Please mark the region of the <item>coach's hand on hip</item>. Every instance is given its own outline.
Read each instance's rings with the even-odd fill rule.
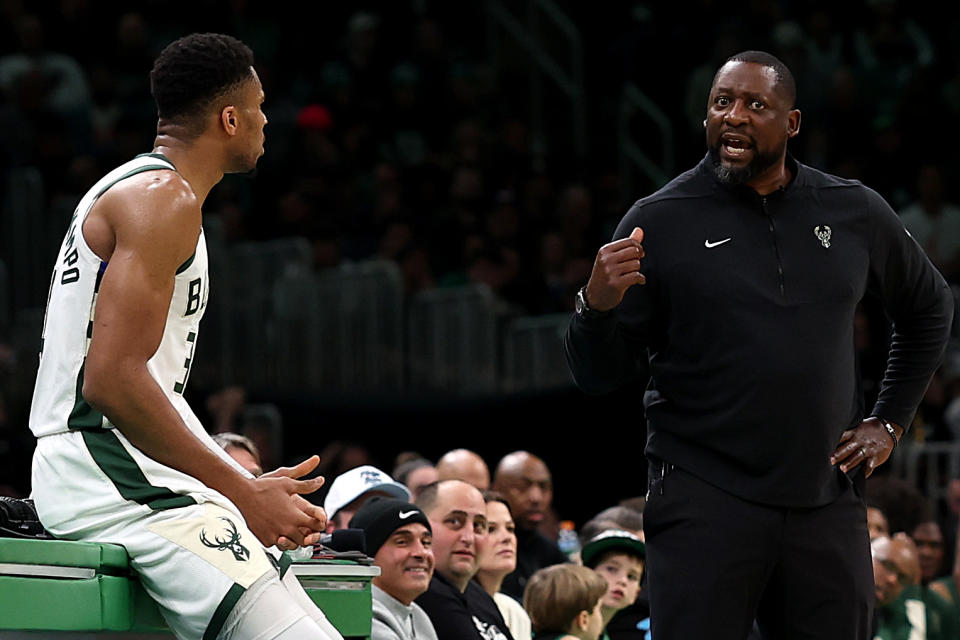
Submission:
[[[586,301],[590,308],[599,312],[609,311],[620,303],[626,290],[634,284],[645,284],[645,277],[640,271],[644,250],[642,246],[644,231],[637,226],[628,237],[604,245],[599,251],[595,260],[590,278],[585,289]]]
[[[841,470],[845,473],[861,464],[865,464],[865,477],[869,477],[873,471],[887,460],[895,447],[895,441],[891,434],[880,419],[872,417],[861,422],[857,427],[844,431],[841,437],[840,442],[830,458],[831,464],[840,464]],[[890,423],[896,432],[896,439],[900,438],[903,432],[903,427],[894,423]]]

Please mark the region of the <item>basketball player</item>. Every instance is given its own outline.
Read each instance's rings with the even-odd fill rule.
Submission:
[[[250,172],[264,151],[264,94],[248,47],[234,38],[216,34],[194,34],[173,42],[159,56],[151,73],[151,88],[158,107],[158,129],[153,153],[141,155],[107,174],[80,201],[63,242],[50,284],[39,368],[29,424],[38,441],[32,469],[33,496],[43,525],[59,538],[124,545],[145,589],[157,602],[171,629],[181,638],[341,638],[282,563],[277,549],[316,542],[325,525],[325,513],[300,496],[320,488],[323,479],[297,480],[318,465],[315,456],[294,467],[254,478],[213,442],[183,398],[209,288],[201,206],[212,187],[227,173]]]

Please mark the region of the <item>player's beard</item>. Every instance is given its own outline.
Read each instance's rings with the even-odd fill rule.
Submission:
[[[765,152],[754,146],[754,155],[751,161],[745,167],[732,167],[723,165],[720,156],[720,148],[723,142],[719,141],[707,149],[714,164],[717,179],[722,183],[730,185],[739,185],[747,183],[752,179],[777,163],[785,151],[786,141],[777,149]]]
[[[252,160],[247,156],[242,156],[238,154],[230,164],[230,169],[224,173],[233,174],[237,174],[248,177],[254,177],[258,170],[257,165],[259,160],[259,156]]]

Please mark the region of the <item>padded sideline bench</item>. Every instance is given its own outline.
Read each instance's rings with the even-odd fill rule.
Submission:
[[[117,545],[51,540],[31,540],[0,538],[0,635],[5,639],[74,638],[173,638],[156,606],[130,571],[126,549]],[[289,567],[300,580],[308,594],[345,638],[370,638],[372,605],[371,580],[380,573],[380,568],[342,560],[308,560],[296,562]]]

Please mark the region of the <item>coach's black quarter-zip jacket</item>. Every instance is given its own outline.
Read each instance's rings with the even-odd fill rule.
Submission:
[[[840,179],[787,158],[792,182],[766,197],[745,186],[728,186],[717,180],[709,153],[698,165],[631,207],[618,226],[614,239],[627,237],[636,226],[644,230],[642,270],[648,283],[631,287],[615,312],[595,320],[573,316],[565,340],[568,362],[579,387],[594,394],[613,390],[649,366],[650,382],[643,399],[648,421],[647,456],[676,465],[742,498],[792,508],[830,503],[849,481],[828,461],[843,431],[871,414],[908,426],[945,349],[954,303],[948,286],[886,202],[874,191],[855,180]],[[894,326],[887,369],[876,406],[864,413],[854,338],[854,312],[867,290],[877,294]]]

